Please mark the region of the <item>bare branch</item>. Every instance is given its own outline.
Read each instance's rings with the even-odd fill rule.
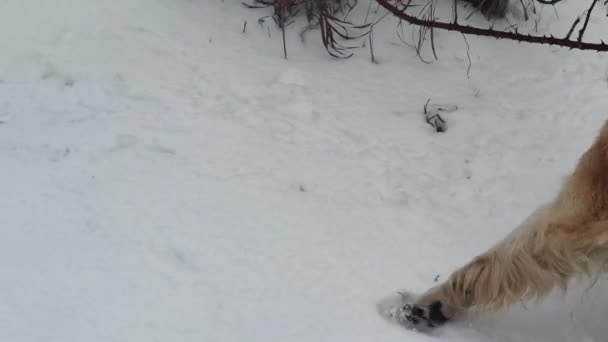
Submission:
[[[491,37],[498,39],[504,39],[537,44],[555,45],[572,49],[599,51],[608,51],[608,45],[602,42],[598,43],[583,42],[582,39],[575,41],[565,38],[559,38],[552,36],[538,36],[527,34],[519,33],[516,28],[514,31],[501,31],[490,28],[482,28],[450,22],[444,22],[426,18],[419,18],[406,12],[407,7],[400,9],[397,5],[392,3],[391,0],[376,0],[380,5],[396,16],[412,24],[430,29],[439,29],[459,32],[463,34]],[[595,4],[598,0],[593,0]]]
[[[586,17],[583,26],[579,32],[578,41],[581,42],[584,34],[587,28],[588,23],[592,12],[598,0],[593,0],[588,10],[587,11]]]
[[[554,5],[562,1],[563,0],[535,0],[538,2],[545,5]]]
[[[582,18],[578,17],[577,18],[573,23],[565,38],[565,39],[569,39],[575,28],[577,26],[581,19]]]

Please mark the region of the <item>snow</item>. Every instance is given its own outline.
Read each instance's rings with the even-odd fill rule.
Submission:
[[[395,20],[387,19],[375,28],[374,47],[379,64],[371,63],[366,49],[357,49],[353,58],[341,61],[328,58],[313,31],[302,44],[296,24],[288,29],[288,60],[284,60],[280,35],[275,26],[256,22],[269,11],[245,9],[239,1],[143,0],[3,0],[0,4],[0,162],[0,185],[5,195],[0,198],[0,340],[9,342],[56,341],[308,341],[600,341],[608,338],[605,322],[608,288],[602,278],[590,291],[578,283],[564,299],[557,294],[542,303],[453,325],[428,336],[389,324],[375,311],[378,300],[400,289],[421,292],[506,234],[537,205],[549,200],[606,118],[608,57],[602,54],[469,37],[471,66],[469,78],[466,46],[460,35],[441,32],[436,37],[440,60],[425,65],[395,35]],[[581,8],[570,2],[557,7],[559,18],[547,7],[538,30],[565,32]],[[424,121],[422,107],[429,97],[432,103],[459,106],[457,111],[445,114],[449,131],[437,135]],[[599,13],[590,36],[598,39],[608,26]]]

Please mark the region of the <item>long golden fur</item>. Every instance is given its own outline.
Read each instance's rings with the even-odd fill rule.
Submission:
[[[461,314],[504,309],[515,303],[542,298],[555,288],[566,289],[570,280],[579,275],[590,275],[602,271],[608,262],[608,121],[592,145],[581,157],[573,173],[566,179],[560,192],[553,201],[539,208],[508,236],[492,248],[453,273],[448,280],[424,293],[413,307],[409,319],[414,322],[426,321],[433,325],[440,324]]]

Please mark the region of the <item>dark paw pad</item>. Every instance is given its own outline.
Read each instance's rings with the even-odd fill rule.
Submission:
[[[448,319],[441,310],[442,306],[441,302],[437,301],[426,307],[417,305],[412,305],[406,304],[402,309],[404,319],[411,324],[416,325],[422,324],[428,327],[436,327],[442,325],[448,321]]]

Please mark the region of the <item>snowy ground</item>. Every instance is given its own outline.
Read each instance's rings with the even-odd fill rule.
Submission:
[[[376,314],[375,302],[398,289],[422,291],[511,230],[532,208],[551,197],[607,116],[608,92],[608,56],[470,37],[472,68],[468,79],[466,47],[460,35],[440,33],[436,38],[440,60],[425,65],[396,38],[394,20],[379,26],[374,37],[379,64],[371,64],[365,48],[345,62],[329,58],[312,33],[303,47],[295,25],[288,33],[289,61],[282,59],[282,43],[277,29],[258,26],[257,19],[268,12],[247,10],[237,1],[203,0],[1,0],[0,5],[0,186],[6,195],[0,198],[0,340],[8,342],[53,341],[259,341],[598,341],[607,340],[608,286],[602,281],[588,293],[580,286],[563,300],[556,296],[544,303],[440,330],[431,337],[392,326]],[[420,110],[429,97],[434,102],[459,106],[459,110],[448,114],[449,132],[435,135],[424,121]],[[570,2],[558,8],[559,19],[547,8],[539,29],[566,31],[577,4]],[[596,38],[608,25],[600,12],[594,21]]]

